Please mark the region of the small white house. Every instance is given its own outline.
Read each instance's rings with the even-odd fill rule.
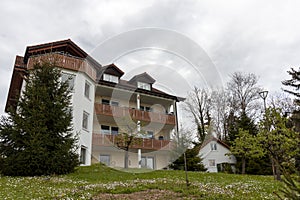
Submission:
[[[205,141],[204,142],[199,152],[199,157],[203,158],[202,162],[208,172],[215,172],[222,171],[225,165],[230,166],[232,171],[235,172],[235,168],[236,160],[235,156],[231,155],[227,155],[230,154],[230,150],[229,146],[220,140],[214,137],[211,137],[211,138]]]

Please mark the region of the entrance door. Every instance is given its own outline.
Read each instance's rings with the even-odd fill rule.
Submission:
[[[142,168],[154,169],[154,157],[142,157],[141,164]]]

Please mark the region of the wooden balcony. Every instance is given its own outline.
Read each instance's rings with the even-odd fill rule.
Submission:
[[[169,140],[145,139],[147,138],[134,138],[131,145],[130,144],[130,149],[135,149],[154,150],[172,150],[173,146],[173,143]],[[122,136],[118,135],[114,135],[100,134],[93,133],[92,144],[92,145],[99,146],[105,146],[110,147],[108,146],[124,147],[125,145],[124,140],[122,140]]]
[[[38,63],[42,61],[53,62],[54,62],[59,66],[65,69],[67,69],[75,71],[80,71],[85,73],[89,76],[94,80],[96,80],[96,77],[97,73],[95,69],[84,59],[65,55],[54,52],[55,53],[52,53],[44,54],[32,57],[29,58],[27,66],[28,69],[32,69],[35,63]]]
[[[153,122],[165,124],[174,125],[176,124],[175,117],[174,115],[170,115],[159,113],[143,111],[124,107],[113,106],[102,104],[95,103],[95,111],[97,115],[103,115],[115,117],[129,117],[129,116],[134,120],[138,120],[146,122]]]

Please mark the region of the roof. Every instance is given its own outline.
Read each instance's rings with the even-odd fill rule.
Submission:
[[[217,138],[213,136],[211,136],[211,137],[203,142],[203,144],[202,144],[200,149],[204,148],[204,147],[210,143],[212,141],[214,141],[220,144],[225,147],[225,148],[230,149],[229,145],[228,145],[222,141]]]
[[[98,72],[101,77],[103,73],[106,73],[118,76],[119,77],[123,76],[124,74],[124,72],[113,63],[110,64],[105,66],[101,66],[103,67],[98,71],[100,72]]]
[[[155,79],[154,79],[147,73],[146,72],[136,75],[129,80],[130,83],[137,83],[135,82],[139,81],[151,84],[155,83]]]
[[[152,87],[152,89],[151,91],[138,88],[137,87],[136,85],[131,83],[128,81],[120,79],[118,84],[111,82],[100,80],[99,79],[98,84],[107,86],[114,87],[127,90],[139,92],[140,93],[152,95],[165,98],[170,99],[176,100],[177,102],[185,100],[185,98],[178,97],[173,95],[171,95],[160,90]]]
[[[93,67],[97,73],[98,83],[103,85],[116,86],[116,84],[100,80],[102,75],[106,71],[110,74],[116,75],[120,77],[125,73],[113,63],[105,66],[103,66],[90,56],[82,49],[78,46],[70,39],[66,39],[37,45],[27,46],[24,57],[20,56],[16,56],[15,62],[8,95],[5,110],[7,112],[9,107],[13,106],[14,108],[16,105],[18,96],[20,95],[21,87],[22,87],[23,77],[27,70],[27,63],[30,56],[52,53],[56,53],[64,55],[64,56],[73,57],[76,59],[83,59],[90,63]],[[150,75],[145,72],[133,77],[130,81],[122,80],[117,85],[117,87],[138,92],[162,97],[176,100],[177,101],[183,101],[184,98],[174,96],[161,91],[157,89],[152,87],[151,91],[144,90],[136,87],[136,81],[140,81],[152,84],[156,81]]]
[[[101,68],[101,64],[100,64],[90,56],[70,39],[66,39],[66,40],[55,41],[53,42],[35,45],[31,46],[27,46],[26,49],[24,57],[24,63],[26,64],[30,56],[48,53],[56,52],[60,52],[73,56],[80,58],[86,59],[94,65]]]
[[[6,112],[8,112],[10,107],[15,107],[17,103],[18,99],[18,97],[20,94],[21,86],[22,88],[23,77],[26,73],[27,68],[23,61],[23,57],[21,56],[16,56],[13,72],[11,79],[9,91],[7,98],[5,109]]]

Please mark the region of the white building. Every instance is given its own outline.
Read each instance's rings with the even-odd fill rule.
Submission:
[[[62,68],[62,80],[67,80],[72,88],[73,124],[74,128],[74,132],[79,134],[79,152],[82,165],[89,165],[93,162],[102,162],[110,166],[119,167],[124,167],[124,144],[120,142],[121,133],[124,133],[124,119],[128,117],[126,126],[131,122],[138,124],[137,129],[146,134],[142,134],[130,145],[128,165],[135,168],[144,167],[155,169],[160,169],[166,167],[171,160],[170,152],[174,146],[172,140],[172,133],[177,132],[177,103],[183,99],[159,90],[154,87],[155,80],[147,73],[138,74],[129,80],[122,80],[124,72],[113,64],[103,66],[92,58],[72,41],[70,39],[26,47],[25,56],[17,56],[14,67],[6,106],[6,110],[10,107],[15,107],[19,95],[24,85],[23,74],[32,69],[34,63],[43,60],[54,61]]]
[[[204,142],[199,152],[199,157],[203,158],[202,162],[208,172],[215,172],[222,171],[225,164],[226,164],[231,167],[232,171],[235,172],[235,170],[236,158],[232,155],[230,155],[230,150],[229,146],[220,140],[214,137],[211,137],[211,138],[205,141]]]

